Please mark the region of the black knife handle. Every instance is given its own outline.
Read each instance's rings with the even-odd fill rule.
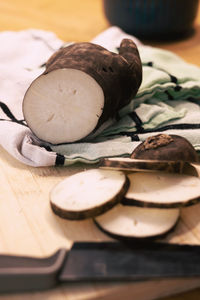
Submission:
[[[136,241],[128,243],[110,242],[100,242],[93,243],[88,242],[80,243],[76,242],[69,253],[66,261],[59,276],[61,282],[70,282],[121,281],[142,281],[146,280],[187,278],[200,277],[200,246],[196,245],[183,245],[142,241]]]
[[[61,249],[52,255],[46,258],[36,258],[25,256],[4,255],[0,255],[0,293],[8,293],[26,291],[42,290],[51,288],[55,286],[58,282],[58,275],[62,267],[67,255],[66,249]]]
[[[200,246],[196,245],[182,245],[152,242],[140,242],[136,241],[133,244],[116,242],[75,242],[71,250],[68,252],[64,249],[60,249],[53,255],[46,258],[37,258],[7,255],[0,255],[0,293],[6,293],[44,290],[54,287],[56,284],[66,282],[95,282],[99,281],[103,282],[114,281],[138,281],[173,278],[200,278]]]

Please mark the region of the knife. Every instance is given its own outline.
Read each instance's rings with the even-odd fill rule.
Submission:
[[[136,245],[119,242],[75,242],[70,250],[60,249],[51,256],[43,258],[37,258],[25,256],[4,255],[0,255],[0,293],[7,293],[44,290],[52,288],[61,283],[94,282],[138,281],[175,278],[196,278],[200,277],[200,246],[194,245],[183,245],[152,242],[135,242]]]
[[[115,157],[111,158],[102,158],[98,164],[99,167],[103,169],[115,169],[125,171],[162,171],[176,173],[188,174],[189,175],[198,176],[198,170],[200,173],[200,163],[195,163],[184,161],[177,161],[155,160],[150,160],[136,159],[121,157]]]

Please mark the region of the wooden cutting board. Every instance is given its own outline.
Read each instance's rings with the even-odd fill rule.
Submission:
[[[103,241],[110,240],[109,237],[98,230],[91,220],[81,221],[70,221],[61,219],[52,213],[49,203],[49,193],[53,186],[65,177],[85,169],[85,165],[67,168],[54,167],[50,168],[34,168],[23,165],[17,161],[1,148],[0,163],[0,177],[1,183],[0,206],[0,252],[4,253],[24,255],[30,255],[42,257],[49,255],[61,247],[70,248],[73,241]],[[78,284],[62,286],[51,291],[47,291],[39,293],[20,295],[9,295],[1,296],[0,299],[20,299],[24,300],[28,298],[33,299],[67,299],[88,299],[121,299],[123,295],[127,299],[132,299],[143,300],[155,299],[189,290],[200,286],[200,278],[196,279],[184,280],[171,280],[148,282],[120,284],[92,284],[82,285]],[[174,232],[170,234],[166,237],[165,241],[173,243],[200,244],[200,204],[182,209],[181,218]]]
[[[60,247],[70,248],[73,240],[90,240],[97,241],[110,239],[98,230],[91,221],[73,222],[62,220],[53,214],[49,205],[49,192],[54,185],[67,176],[85,168],[85,166],[62,168],[33,168],[20,164],[0,147],[0,178],[1,182],[0,205],[0,252],[5,253],[37,256],[42,257],[51,254]],[[0,30],[21,30],[29,28],[36,28],[53,31],[62,39],[66,41],[89,41],[109,26],[104,16],[101,0],[59,0],[55,1],[49,0],[32,0],[28,1],[22,0],[0,0]],[[164,281],[160,282],[119,284],[112,285],[108,284],[62,286],[50,291],[17,295],[0,296],[4,300],[38,300],[42,299],[53,300],[75,300],[106,299],[113,300],[130,299],[145,300],[156,299],[191,289],[200,286],[200,279],[187,281]],[[200,204],[193,207],[182,209],[181,218],[175,231],[166,238],[167,242],[177,243],[200,244]],[[187,39],[173,42],[152,43],[148,42],[149,44],[173,51],[189,62],[200,65],[199,55],[200,51],[200,8],[199,10],[194,35]],[[195,300],[200,299],[200,290],[182,295],[168,298],[167,300]]]

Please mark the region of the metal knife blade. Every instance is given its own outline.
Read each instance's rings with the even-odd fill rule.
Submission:
[[[39,258],[5,255],[0,255],[0,293],[6,293],[49,289],[61,283],[80,282],[137,281],[173,278],[189,278],[200,277],[200,246],[190,245],[180,245],[151,242],[135,243],[135,245],[116,242],[75,242],[69,253],[66,249],[61,249],[51,256],[46,258]]]

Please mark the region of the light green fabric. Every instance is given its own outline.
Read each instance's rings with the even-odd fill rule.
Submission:
[[[106,129],[97,137],[88,142],[81,142],[51,147],[53,151],[57,152],[65,156],[65,164],[68,165],[77,162],[96,163],[101,157],[124,156],[128,156],[138,144],[149,136],[157,134],[161,132],[166,133],[177,134],[186,137],[194,146],[196,150],[200,150],[200,68],[196,66],[189,64],[176,55],[168,51],[156,48],[145,46],[140,46],[139,49],[143,65],[143,81],[137,95],[128,106],[122,109],[119,114],[121,118]],[[141,120],[140,129],[132,117],[133,110]]]

